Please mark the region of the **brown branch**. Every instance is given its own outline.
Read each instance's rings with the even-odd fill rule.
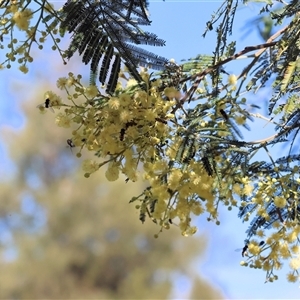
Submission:
[[[259,49],[263,49],[274,46],[278,42],[273,42],[269,43],[266,43],[254,46],[250,46],[243,48],[245,49],[223,60],[212,66],[210,66],[203,71],[200,72],[196,74],[190,76],[181,80],[180,83],[182,83],[186,81],[195,79],[199,77],[201,77],[201,79],[208,74],[214,70],[227,63],[238,58],[239,57],[249,52]]]
[[[249,71],[253,66],[264,51],[268,48],[275,46],[279,42],[273,40],[275,39],[287,30],[288,26],[285,26],[269,38],[266,43],[253,46],[247,46],[241,51],[223,60],[212,66],[210,66],[204,70],[196,74],[190,76],[181,80],[180,83],[187,82],[185,81],[197,79],[192,86],[182,99],[180,100],[179,107],[188,99],[191,99],[198,86],[203,78],[210,73],[223,65],[227,64],[229,62],[237,59],[245,54],[253,51],[258,50],[254,55],[254,59],[243,71],[237,78],[245,77]]]
[[[190,76],[182,80],[180,83],[190,80],[197,79],[187,93],[181,100],[181,102],[185,102],[188,98],[190,99],[196,90],[199,84],[204,77],[216,69],[217,69],[223,65],[242,56],[247,53],[259,49],[265,49],[273,46],[277,44],[277,42],[273,42],[269,43],[266,43],[254,46],[250,46],[246,47],[241,51],[237,53],[232,56],[225,59],[212,66],[210,66],[203,71],[197,74],[193,75]]]
[[[242,77],[244,77],[245,78],[250,70],[255,64],[263,52],[266,51],[266,48],[262,48],[254,54],[254,58],[252,62],[248,65],[238,77],[238,79]],[[275,39],[287,30],[288,26],[285,26],[285,27],[281,29],[278,31],[267,40],[267,44],[270,43],[272,43],[274,40]]]

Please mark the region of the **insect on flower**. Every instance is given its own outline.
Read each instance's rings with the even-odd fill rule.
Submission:
[[[229,118],[226,112],[222,109],[219,110],[223,118],[227,121],[229,120]]]
[[[125,124],[125,128],[123,128],[120,130],[120,134],[119,138],[121,142],[122,140],[123,142],[125,134],[127,129],[131,126],[134,126],[138,124],[132,120],[133,121],[128,122]]]
[[[41,109],[40,110],[40,111],[44,111],[45,108],[50,109],[54,114],[54,110],[51,106],[51,103],[49,98],[47,98],[44,103],[38,105],[37,108]]]
[[[120,136],[119,137],[120,141],[123,141],[124,139],[125,134],[126,130],[127,129],[123,128],[120,130]]]
[[[242,248],[239,248],[234,251],[238,252],[242,251],[242,253],[241,253],[244,258],[245,254],[247,257],[247,254],[248,244],[244,244],[246,245]]]
[[[241,253],[243,257],[246,256],[248,256],[247,252],[248,248],[248,243],[242,248],[237,249],[234,251],[238,252],[242,251],[242,253]],[[263,241],[262,240],[259,244],[260,247],[264,245],[265,242]]]
[[[231,125],[232,129],[231,131],[235,137],[236,136],[237,136],[236,139],[241,138],[239,139],[243,139],[243,136],[237,125],[231,120],[226,112],[222,109],[219,110],[219,111],[222,116],[226,122],[227,122]]]

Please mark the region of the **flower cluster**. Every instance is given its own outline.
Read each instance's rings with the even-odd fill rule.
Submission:
[[[61,108],[56,118],[56,125],[72,129],[72,135],[69,140],[71,145],[78,149],[77,156],[81,157],[83,149],[89,150],[99,158],[82,162],[86,178],[105,166],[105,175],[108,181],[115,181],[123,174],[127,181],[144,180],[149,186],[138,196],[131,199],[140,211],[140,219],[143,223],[147,216],[160,226],[160,231],[170,228],[171,224],[176,223],[184,236],[189,236],[195,233],[197,229],[192,223],[193,217],[206,213],[209,220],[213,220],[219,225],[218,207],[221,203],[231,209],[239,203],[236,197],[240,199],[240,216],[246,221],[255,216],[249,231],[249,239],[246,248],[243,252],[249,259],[241,265],[266,270],[269,282],[278,278],[273,272],[281,267],[283,259],[289,259],[292,270],[288,276],[288,281],[295,281],[297,277],[299,244],[298,238],[300,231],[299,221],[300,217],[298,200],[299,180],[295,178],[299,167],[290,168],[280,165],[272,170],[267,164],[265,172],[251,174],[246,166],[246,142],[235,140],[232,136],[239,134],[238,125],[244,126],[246,118],[238,108],[229,117],[226,112],[226,103],[216,103],[215,107],[204,103],[197,106],[204,111],[195,117],[191,109],[188,114],[180,103],[180,92],[173,87],[167,87],[162,90],[160,80],[151,78],[145,69],[140,72],[144,82],[140,84],[121,75],[126,82],[118,83],[116,91],[111,95],[104,95],[94,86],[84,86],[81,82],[81,76],[75,76],[71,72],[67,78],[60,78],[57,82],[57,87],[67,92],[68,96],[64,102],[52,92],[47,92],[45,96],[47,103],[40,108],[43,112],[47,108]],[[273,228],[272,232],[266,237],[265,229]],[[251,170],[256,168],[254,163]]]
[[[6,56],[6,60],[0,63],[0,69],[7,68],[11,68],[11,63],[16,61],[20,65],[19,70],[24,73],[28,73],[28,65],[26,64],[33,62],[33,58],[31,55],[31,49],[33,44],[37,44],[39,49],[43,49],[43,45],[48,35],[50,35],[54,43],[53,50],[58,49],[62,57],[63,55],[62,51],[59,49],[58,44],[60,42],[60,38],[55,38],[55,36],[58,32],[58,19],[48,24],[46,23],[56,14],[51,4],[46,1],[37,9],[34,7],[30,8],[31,1],[20,0],[22,1],[10,0],[9,3],[0,7],[1,16],[0,27],[0,49],[8,49]],[[6,43],[5,36],[9,36],[10,42]],[[20,36],[23,32],[25,36],[21,41]],[[37,19],[36,23],[32,25],[32,21]],[[17,36],[16,31],[20,31]],[[45,26],[42,28],[41,23]]]
[[[196,159],[195,153],[199,150],[194,142],[192,150],[183,150],[180,159],[177,152],[185,142],[186,138],[177,133],[185,129],[176,117],[173,112],[178,102],[180,94],[175,88],[167,87],[163,92],[159,91],[159,80],[150,81],[147,73],[143,70],[141,74],[149,84],[146,89],[141,87],[135,81],[130,79],[124,88],[120,83],[113,96],[103,96],[95,86],[84,87],[80,82],[81,76],[75,77],[71,72],[67,78],[60,78],[57,82],[57,87],[68,92],[68,102],[62,103],[61,98],[51,92],[45,93],[45,98],[49,100],[48,107],[53,108],[63,108],[56,117],[56,125],[67,128],[73,127],[71,140],[73,145],[79,149],[77,156],[80,157],[82,150],[86,149],[95,153],[100,160],[84,160],[83,167],[86,178],[103,166],[107,167],[105,174],[108,181],[118,180],[120,174],[124,174],[128,180],[134,181],[141,180],[147,181],[149,185],[142,195],[131,200],[140,202],[136,207],[141,209],[141,214],[147,214],[163,228],[169,228],[169,224],[176,219],[183,235],[187,236],[196,233],[196,227],[191,225],[192,215],[199,215],[205,212],[209,213],[211,219],[218,219],[217,208],[218,204],[212,187],[215,183],[216,176],[209,174],[201,159]],[[203,120],[202,129],[206,126],[207,122]],[[40,109],[45,110],[44,105]]]
[[[290,264],[291,271],[287,276],[289,282],[296,282],[299,278],[300,260],[299,256],[300,246],[299,237],[300,233],[299,214],[299,179],[292,180],[298,173],[298,167],[294,167],[291,172],[285,175],[271,177],[261,174],[256,186],[251,188],[251,202],[242,202],[242,207],[250,207],[249,211],[244,215],[244,220],[247,221],[251,215],[257,214],[253,224],[259,224],[264,228],[271,229],[267,237],[265,230],[259,229],[255,225],[250,228],[250,233],[259,238],[264,240],[261,247],[256,239],[252,239],[248,245],[247,254],[249,256],[247,262],[242,262],[241,265],[265,270],[267,273],[266,280],[271,282],[279,277],[273,271],[280,269],[283,264],[282,260],[290,259]],[[234,189],[241,197],[246,186],[250,184],[248,179],[243,183],[244,189]],[[283,166],[276,168],[278,172]],[[294,182],[293,186],[290,182]]]

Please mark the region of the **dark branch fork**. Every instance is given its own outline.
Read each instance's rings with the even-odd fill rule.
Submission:
[[[261,44],[254,46],[247,46],[241,51],[223,60],[212,66],[210,66],[203,71],[183,79],[182,79],[180,83],[185,82],[189,80],[196,80],[191,87],[180,101],[177,106],[174,110],[177,110],[186,100],[190,101],[193,95],[201,81],[205,76],[222,66],[231,61],[235,60],[240,57],[247,53],[257,50],[259,50],[254,54],[254,58],[252,62],[243,71],[238,77],[239,78],[246,76],[246,75],[264,51],[268,48],[270,48],[278,44],[278,41],[273,41],[278,37],[285,32],[288,28],[288,26],[285,26],[269,38],[266,43]]]
[[[210,66],[203,71],[197,74],[188,77],[181,80],[180,83],[187,82],[185,81],[197,79],[196,80],[193,85],[182,99],[180,101],[182,105],[188,98],[190,100],[197,88],[203,78],[210,73],[229,62],[235,60],[246,53],[254,51],[254,50],[265,49],[276,45],[279,42],[269,42],[271,43],[258,44],[260,45],[246,47],[241,51],[237,53],[232,56],[225,59],[212,66]]]

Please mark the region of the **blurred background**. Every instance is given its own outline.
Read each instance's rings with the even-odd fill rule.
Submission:
[[[6,70],[1,73],[2,91],[6,89],[2,102],[6,102],[7,107],[12,105],[12,112],[6,111],[6,117],[1,114],[1,139],[0,232],[1,253],[0,268],[0,299],[7,299],[135,299],[166,299],[172,295],[176,297],[176,286],[182,276],[188,284],[180,292],[183,298],[197,298],[199,294],[207,299],[221,298],[222,294],[199,275],[193,263],[205,250],[206,242],[204,237],[183,239],[176,228],[172,228],[170,232],[161,234],[157,240],[153,237],[160,229],[150,221],[142,225],[134,205],[128,203],[132,196],[138,194],[144,187],[144,183],[126,184],[124,177],[117,182],[109,183],[105,180],[102,170],[87,179],[83,177],[83,173],[80,169],[80,162],[67,146],[66,141],[72,131],[56,127],[54,123],[55,115],[49,111],[43,116],[35,106],[43,102],[44,91],[55,89],[55,79],[60,72],[66,73],[71,69],[80,72],[78,63],[74,62],[63,68],[57,54],[48,52],[46,61],[43,52],[35,52],[36,60],[28,76],[21,75],[15,70]],[[7,85],[3,84],[4,78],[8,78]]]
[[[197,220],[199,231],[194,237],[183,238],[176,226],[154,238],[159,228],[149,220],[142,225],[134,205],[127,202],[145,188],[143,182],[125,183],[124,178],[110,184],[103,176],[104,169],[94,174],[88,179],[84,178],[80,166],[82,160],[77,158],[67,146],[66,140],[70,137],[72,131],[55,126],[55,115],[49,111],[43,116],[35,106],[44,102],[44,93],[49,90],[59,93],[54,85],[58,77],[67,76],[68,72],[79,73],[88,79],[89,67],[82,66],[79,59],[74,58],[64,67],[57,52],[51,51],[52,41],[42,51],[34,50],[34,61],[26,75],[19,72],[16,65],[0,72],[0,274],[0,299],[202,299],[300,299],[298,286],[285,283],[284,273],[279,274],[280,283],[264,284],[264,272],[240,267],[241,254],[233,250],[242,247],[248,224],[242,224],[237,218],[237,210],[230,213],[221,212],[221,227],[208,223],[204,217]],[[167,47],[150,49],[157,54],[178,60],[193,57],[200,53],[211,54],[214,47],[214,32],[204,40],[201,35],[211,15],[220,5],[222,1],[150,1],[150,11],[153,24],[148,30],[167,40]],[[242,31],[237,31],[239,40],[237,51],[248,45],[261,43],[259,34],[253,31],[248,34],[246,43],[242,38]],[[250,6],[243,10],[236,21],[242,28],[249,18],[257,15],[257,10]],[[64,1],[56,1],[55,6],[60,7]],[[83,151],[83,160],[90,155]],[[260,138],[255,130],[251,135]],[[4,56],[3,50],[0,54],[1,61]],[[63,100],[66,95],[61,93]]]

